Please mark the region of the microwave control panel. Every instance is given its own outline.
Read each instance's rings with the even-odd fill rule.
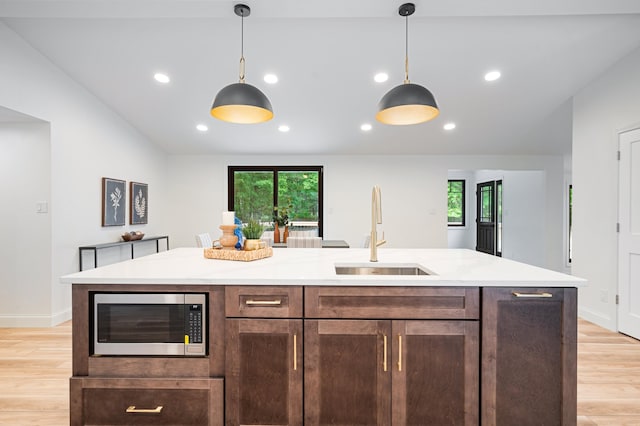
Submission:
[[[203,343],[203,338],[202,327],[203,317],[202,313],[203,307],[201,304],[190,304],[192,305],[187,305],[188,313],[186,317],[187,321],[187,329],[189,338],[189,342],[194,344],[199,343]]]

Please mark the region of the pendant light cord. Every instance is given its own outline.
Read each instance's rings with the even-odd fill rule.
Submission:
[[[410,83],[408,73],[408,15],[405,15],[405,76],[404,83],[406,84]]]
[[[243,52],[244,39],[243,41],[244,34],[244,30],[243,26],[244,22],[244,12],[241,12],[241,55],[240,62],[239,79],[240,83],[245,83],[245,60]]]

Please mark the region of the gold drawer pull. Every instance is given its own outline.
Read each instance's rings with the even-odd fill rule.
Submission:
[[[130,406],[126,409],[126,413],[134,413],[155,414],[161,414],[161,412],[163,408],[163,406],[158,406],[154,409],[150,409],[136,408],[136,406]]]
[[[512,293],[515,297],[522,298],[552,298],[553,296],[552,294],[547,292],[537,293],[530,293],[514,292]]]
[[[295,333],[293,336],[293,368],[295,372],[297,369],[297,336]]]
[[[253,306],[261,306],[259,305],[266,306],[264,305],[271,306],[277,306],[282,304],[282,300],[278,299],[274,299],[276,300],[247,300],[246,299],[245,304],[249,306],[255,305]]]
[[[383,371],[386,372],[387,370],[387,336],[385,335],[383,335]]]
[[[397,362],[398,367],[398,371],[402,372],[402,335],[398,335],[398,346],[399,344],[398,353],[398,364]]]

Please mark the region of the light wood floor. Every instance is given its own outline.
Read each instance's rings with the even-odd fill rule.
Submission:
[[[56,327],[32,329],[16,328],[0,328],[0,425],[13,426],[60,426],[69,424],[68,405],[68,380],[71,373],[71,322]],[[610,332],[580,319],[578,329],[578,426],[593,425],[640,426],[640,342],[620,334]]]

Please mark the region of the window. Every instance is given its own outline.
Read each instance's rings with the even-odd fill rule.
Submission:
[[[572,208],[573,210],[572,201],[572,185],[569,185],[568,192],[568,249],[568,263],[572,263]]]
[[[465,226],[465,180],[448,180],[448,226]]]
[[[291,225],[297,227],[318,229],[318,236],[323,236],[322,213],[323,200],[322,193],[323,166],[228,166],[228,209],[235,212],[237,217],[244,222],[253,219],[266,223],[273,222],[274,207],[278,207],[282,212],[285,208]]]

